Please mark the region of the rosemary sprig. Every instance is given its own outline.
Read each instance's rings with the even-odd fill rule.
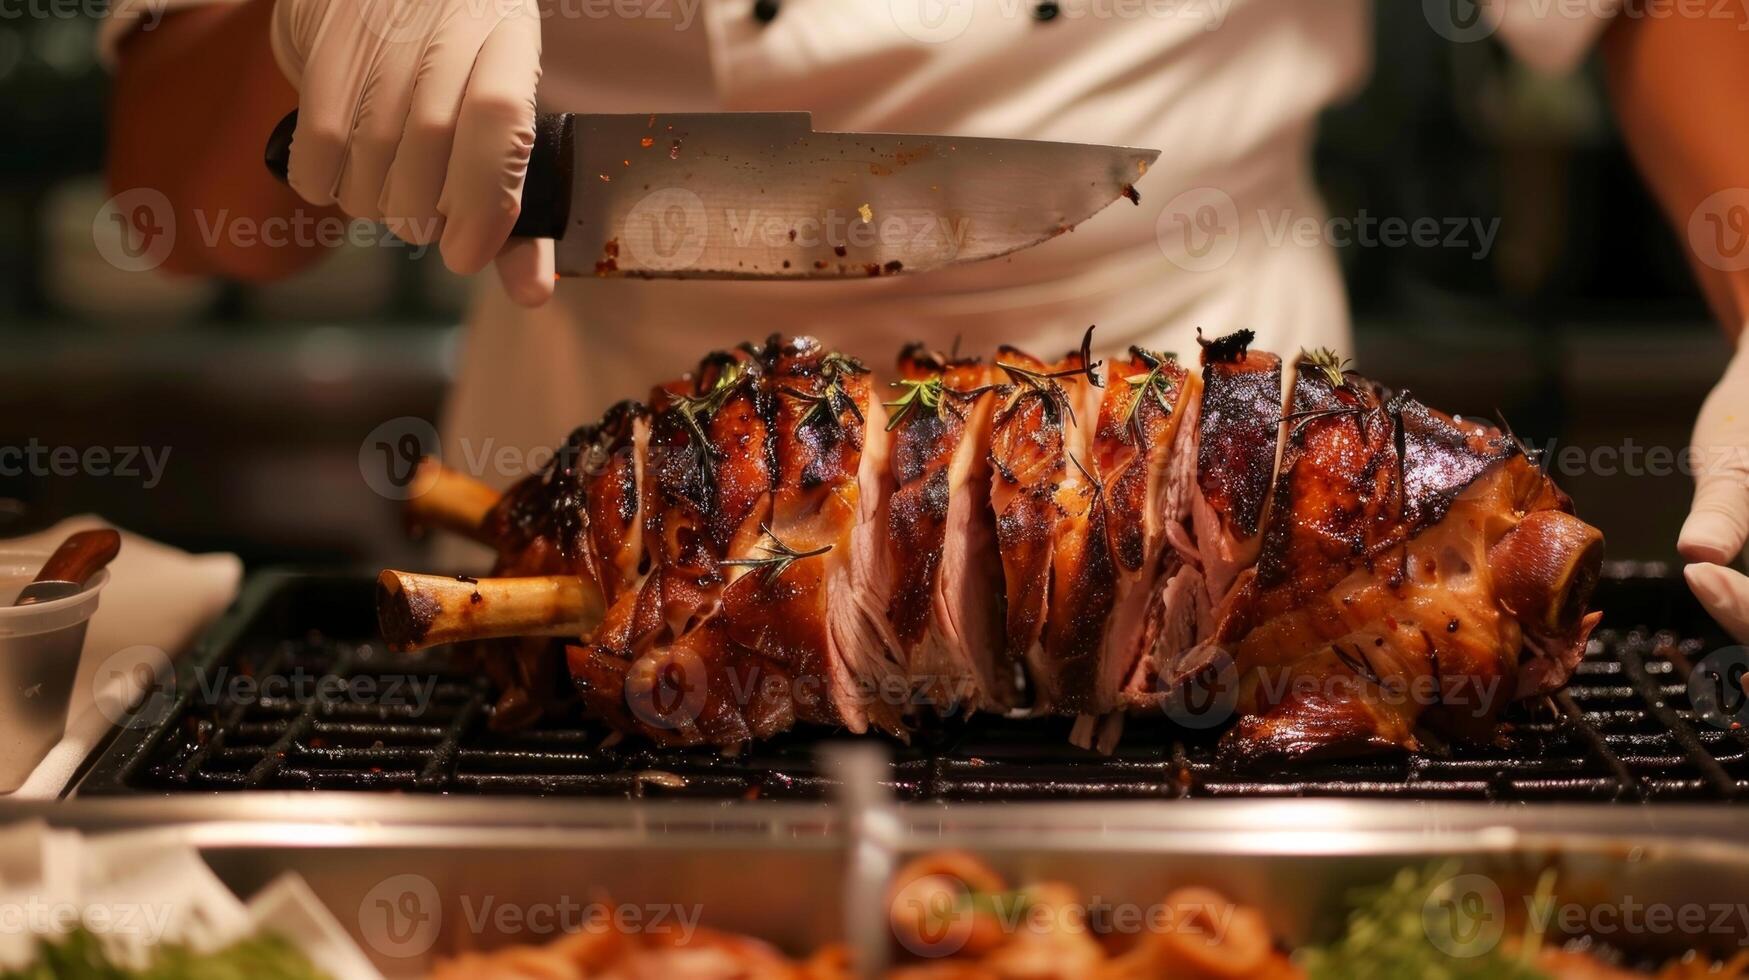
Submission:
[[[736,360],[726,360],[709,390],[697,395],[680,395],[675,398],[674,410],[688,429],[689,440],[707,468],[711,457],[721,455],[720,451],[712,446],[705,428],[714,414],[722,408],[740,385],[752,376],[746,369],[743,362]]]
[[[891,431],[912,415],[924,412],[939,416],[945,388],[942,377],[937,376],[924,380],[903,380],[891,382],[889,386],[905,390],[896,400],[884,403],[885,407],[891,411],[886,429]]]
[[[1084,334],[1080,351],[1081,366],[1052,372],[1042,371],[998,360],[995,365],[1004,371],[1018,389],[1004,408],[1004,413],[1012,412],[1025,395],[1036,395],[1045,399],[1045,403],[1058,420],[1066,417],[1073,424],[1076,420],[1066,392],[1057,381],[1066,378],[1084,376],[1093,387],[1104,387],[1095,370],[1104,362],[1091,360],[1091,339],[1094,327],[1090,326]]]
[[[1301,349],[1299,363],[1309,366],[1319,373],[1333,388],[1347,388],[1352,387],[1346,376],[1351,360],[1340,357],[1332,348],[1322,347],[1311,351]]]
[[[1172,409],[1166,398],[1170,385],[1168,377],[1162,373],[1164,368],[1176,362],[1176,354],[1152,352],[1136,347],[1131,352],[1149,366],[1149,370],[1143,373],[1128,376],[1124,379],[1134,391],[1125,419],[1127,429],[1134,434],[1136,443],[1140,444],[1145,434],[1141,424],[1138,410],[1145,398],[1150,396],[1156,401],[1164,416],[1171,416]]]
[[[765,584],[769,585],[775,582],[795,561],[824,554],[832,550],[833,545],[829,544],[809,551],[798,552],[778,538],[765,523],[761,523],[761,532],[770,539],[770,543],[758,545],[767,557],[759,558],[725,559],[718,562],[719,566],[732,566],[752,568],[763,568],[765,572]]]

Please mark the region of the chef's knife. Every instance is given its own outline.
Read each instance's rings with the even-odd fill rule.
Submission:
[[[919,271],[1004,255],[1064,233],[1123,195],[1137,200],[1133,187],[1160,153],[1151,149],[1041,141],[882,134],[814,132],[806,112],[647,115],[542,114],[525,186],[522,211],[513,235],[557,238],[557,267],[560,275],[721,279],[858,278]],[[278,125],[267,146],[267,166],[284,180],[296,117],[294,112]]]
[[[23,589],[14,602],[13,606],[22,606],[59,599],[78,594],[89,579],[117,556],[121,542],[119,533],[112,529],[96,529],[70,534],[45,563],[34,580]]]

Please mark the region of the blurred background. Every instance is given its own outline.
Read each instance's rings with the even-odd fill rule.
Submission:
[[[13,16],[0,25],[0,199],[0,446],[38,451],[39,475],[0,472],[0,538],[85,511],[190,549],[231,549],[252,563],[407,563],[419,545],[402,535],[397,504],[373,493],[360,476],[359,448],[374,427],[400,415],[437,419],[465,291],[437,258],[408,248],[344,247],[299,279],[262,287],[125,272],[98,252],[92,221],[102,215],[106,75],[93,57],[93,20]],[[1340,249],[1357,319],[1357,363],[1369,373],[1448,411],[1506,417],[1524,440],[1555,449],[1553,472],[1587,518],[1607,531],[1612,558],[1670,559],[1691,486],[1671,461],[1729,349],[1692,286],[1681,248],[1637,178],[1616,134],[1594,66],[1574,79],[1551,82],[1515,66],[1495,41],[1453,44],[1430,29],[1420,4],[1378,3],[1374,78],[1357,99],[1326,117],[1316,163],[1332,214],[1499,221],[1488,249],[1351,244]],[[135,459],[135,475],[55,475],[53,449],[108,447],[116,471],[125,446],[149,447],[165,464],[155,480],[147,456]]]

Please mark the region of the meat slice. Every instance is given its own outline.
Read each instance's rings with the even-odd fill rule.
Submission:
[[[886,560],[891,584],[885,610],[903,673],[909,680],[913,703],[943,717],[959,710],[1005,710],[1017,703],[1020,693],[1015,665],[1002,654],[1001,606],[997,599],[1002,574],[990,501],[989,428],[995,397],[990,385],[991,369],[978,360],[948,357],[913,344],[899,355],[899,396],[890,403],[893,489],[885,513]]]
[[[1242,757],[1298,757],[1414,747],[1414,728],[1427,721],[1472,735],[1492,731],[1500,709],[1520,694],[1518,662],[1530,624],[1548,650],[1581,648],[1596,618],[1581,615],[1601,559],[1601,537],[1566,513],[1570,504],[1511,438],[1489,427],[1459,422],[1344,371],[1332,354],[1304,355],[1297,373],[1285,447],[1258,564],[1243,573],[1216,614],[1215,643],[1232,654],[1239,673],[1239,724],[1227,735],[1227,751]],[[1516,542],[1541,558],[1535,570],[1514,556]]]
[[[779,733],[799,721],[865,730],[871,722],[902,735],[902,699],[881,699],[882,683],[899,671],[891,659],[883,608],[870,597],[882,594],[879,508],[888,491],[885,416],[863,366],[808,339],[788,341],[775,337],[750,353],[747,403],[758,422],[740,421],[730,431],[718,458],[751,458],[734,478],[719,470],[712,478],[743,504],[738,521],[707,516],[683,527],[707,532],[710,577],[682,550],[662,557],[652,577],[669,576],[656,603],[668,610],[659,618],[635,604],[625,614],[632,623],[655,621],[660,635],[626,667],[624,697],[643,734],[668,744],[734,745]],[[713,584],[717,591],[708,605],[696,605],[683,624],[669,604],[691,593],[699,603]],[[586,650],[573,656],[573,667],[600,670],[601,655]],[[674,511],[684,520],[692,514],[682,506]]]
[[[1193,454],[1189,451],[1197,413],[1192,397],[1196,386],[1174,356],[1131,348],[1128,358],[1113,365],[1093,439],[1094,468],[1104,488],[1111,551],[1117,567],[1115,592],[1100,659],[1094,710],[1106,711],[1119,706],[1142,661],[1161,646],[1165,574],[1175,569],[1177,555],[1167,546],[1174,534],[1182,538],[1190,503],[1184,487]]]
[[[1036,712],[1078,712],[1095,709],[1093,691],[1105,619],[1111,607],[1116,570],[1110,550],[1103,491],[1083,462],[1089,441],[1079,422],[1093,403],[1094,363],[1090,359],[1091,328],[1078,351],[1050,365],[1014,348],[1002,347],[995,365],[1007,378],[995,391],[996,403],[991,429],[992,502],[1006,595],[1006,649],[1010,657],[1025,665]]]
[[[726,562],[752,556],[770,516],[773,475],[770,426],[760,404],[771,388],[756,350],[744,348],[707,355],[694,374],[657,388],[650,399],[651,417],[640,496],[643,544],[649,569],[635,589],[626,590],[609,608],[603,626],[583,644],[567,649],[572,675],[589,711],[665,741],[701,740],[730,745],[749,738],[749,730],[731,701],[701,719],[704,728],[674,735],[666,708],[653,714],[664,724],[638,725],[627,706],[666,704],[699,687],[692,664],[653,654],[714,613],[728,578]]]
[[[768,344],[771,375],[777,388],[775,487],[770,536],[794,552],[818,552],[822,583],[811,600],[822,626],[812,633],[800,670],[806,683],[823,682],[827,697],[816,713],[803,715],[803,720],[842,724],[858,733],[872,721],[887,731],[903,734],[902,703],[892,696],[888,678],[902,672],[892,657],[893,644],[879,597],[888,591],[881,539],[880,508],[890,490],[885,410],[873,396],[869,371],[853,359],[824,349],[806,337],[784,344],[773,338]]]
[[[1281,360],[1274,354],[1249,350],[1253,331],[1242,330],[1211,341],[1202,341],[1203,387],[1197,438],[1197,497],[1193,502],[1193,530],[1211,603],[1221,602],[1240,572],[1255,561],[1279,451],[1283,397]]]

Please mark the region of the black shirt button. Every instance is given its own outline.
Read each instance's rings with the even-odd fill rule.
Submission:
[[[1061,11],[1060,4],[1055,0],[1042,0],[1034,7],[1033,16],[1040,22],[1050,22],[1057,18]]]
[[[752,10],[753,17],[762,25],[771,23],[778,15],[780,11],[780,0],[755,0]]]

